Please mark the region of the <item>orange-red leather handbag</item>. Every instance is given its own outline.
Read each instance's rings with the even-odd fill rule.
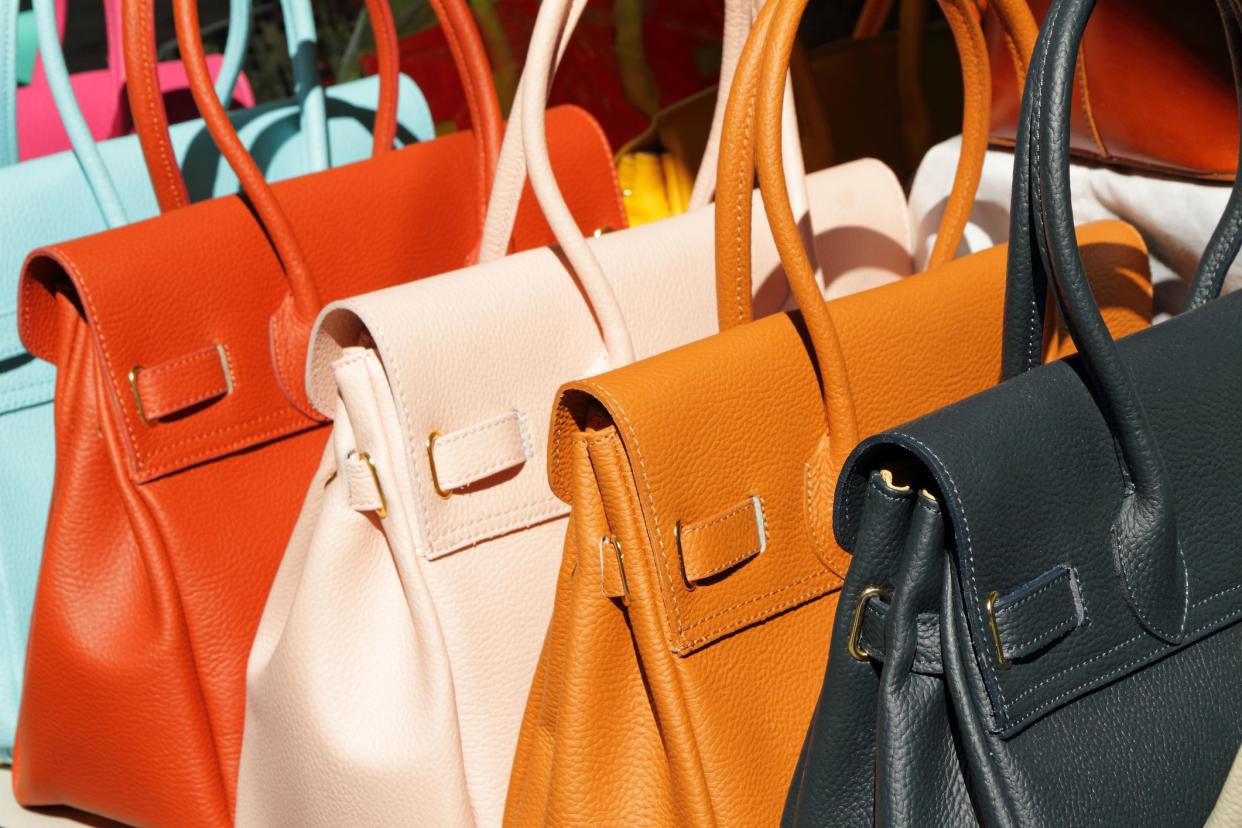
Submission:
[[[1071,153],[1078,158],[1182,177],[1231,181],[1237,169],[1239,128],[1236,96],[1227,41],[1214,3],[1177,0],[1100,0],[1080,46],[1071,122]],[[989,14],[988,31],[993,77],[992,140],[999,145],[1013,147],[1023,89],[1008,59],[1015,46]],[[1026,0],[1037,22],[1047,14],[1052,0]]]
[[[717,176],[717,300],[721,334],[563,387],[553,418],[547,463],[552,489],[572,506],[553,614],[526,709],[506,807],[506,823],[513,826],[615,824],[698,826],[776,825],[822,681],[825,648],[849,557],[832,541],[832,498],[837,472],[857,438],[994,385],[999,380],[1006,250],[995,248],[874,289],[823,302],[784,184],[778,119],[788,60],[805,0],[768,0],[743,54],[732,88]],[[1112,331],[1127,334],[1147,325],[1152,307],[1145,252],[1134,230],[1117,222],[1084,226],[1079,236]],[[755,165],[784,268],[802,311],[752,321],[749,193]],[[983,39],[968,0],[943,0],[963,52],[963,69],[981,66]],[[1043,353],[1062,356],[1069,343],[1051,330]],[[754,95],[761,61],[763,87]]]
[[[170,211],[159,218],[36,251],[28,260],[20,288],[21,335],[30,351],[56,364],[56,482],[35,606],[14,766],[15,793],[24,805],[65,804],[134,825],[226,825],[232,818],[243,718],[245,661],[270,584],[329,433],[306,399],[303,374],[309,329],[323,303],[458,267],[475,256],[499,134],[494,92],[470,81],[492,114],[473,119],[484,134],[461,133],[391,152],[396,69],[391,13],[383,0],[367,0],[376,30],[386,97],[372,160],[265,187],[210,90],[193,0],[177,2],[177,30],[197,106],[250,198],[219,198]],[[550,113],[551,159],[583,231],[623,223],[610,152],[596,124],[578,109]],[[523,209],[516,246],[544,245],[553,239],[537,208]],[[486,69],[476,29],[461,27],[465,77]],[[297,235],[304,258],[276,256],[272,241]],[[440,7],[469,20],[464,0],[442,0]],[[160,153],[164,137],[147,135],[143,148]],[[148,0],[129,0],[129,15],[141,14]],[[178,184],[173,166],[160,191]]]

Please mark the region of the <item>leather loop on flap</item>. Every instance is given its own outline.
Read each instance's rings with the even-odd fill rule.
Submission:
[[[994,605],[995,630],[1001,649],[1000,654],[1005,661],[1012,661],[1036,652],[1077,628],[1086,617],[1079,594],[1076,574],[1067,565],[1049,571],[1019,588],[997,599]]]
[[[915,656],[910,670],[916,673],[935,676],[944,674],[941,653],[939,617],[933,613],[921,613],[917,620],[917,636]],[[885,642],[885,629],[890,604],[879,598],[872,598],[863,609],[857,643],[857,647],[875,661],[883,663],[886,657]]]
[[[428,449],[439,489],[445,493],[460,489],[522,464],[532,456],[532,445],[525,415],[519,411],[511,411],[460,430],[438,436],[429,444]]]
[[[348,496],[350,508],[360,512],[375,512],[382,518],[387,516],[386,502],[372,460],[369,455],[359,453],[355,451],[349,453],[345,463],[344,474],[348,484]]]
[[[232,379],[227,353],[223,346],[216,344],[153,366],[135,366],[131,374],[132,388],[140,417],[147,423],[179,413],[191,407],[229,394],[232,389]]]
[[[766,547],[766,538],[762,498],[752,497],[730,509],[696,524],[678,524],[677,539],[680,551],[683,576],[688,585],[716,576],[762,553]]]
[[[624,557],[620,541],[607,536],[602,536],[599,541],[600,586],[602,594],[609,598],[620,598],[628,602],[630,597],[628,583],[624,567]]]

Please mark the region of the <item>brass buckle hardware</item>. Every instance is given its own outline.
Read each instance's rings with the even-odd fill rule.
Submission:
[[[453,496],[452,490],[447,491],[442,488],[439,481],[434,455],[434,448],[436,441],[443,435],[437,431],[433,431],[429,436],[426,443],[426,447],[429,463],[432,484],[434,490],[439,497],[446,500]]]
[[[377,517],[381,519],[386,518],[388,514],[386,500],[376,467],[372,458],[367,452],[350,451],[348,456],[359,460],[365,463],[374,482],[379,499],[379,504],[378,508],[374,510]]]
[[[140,422],[147,426],[151,425],[145,414],[140,394],[137,385],[138,378],[143,366],[136,365],[130,368],[128,376],[131,391],[136,405],[136,409]]]
[[[1012,666],[1012,662],[1004,656],[1001,638],[996,618],[995,606],[1001,596],[1000,591],[994,591],[989,594],[986,604],[988,622],[993,638],[995,653],[999,667],[1003,670],[1009,670]]]
[[[861,645],[861,636],[864,612],[869,601],[873,598],[879,598],[887,602],[891,602],[891,593],[882,587],[874,586],[869,586],[862,591],[854,610],[852,622],[847,644],[848,651],[852,658],[858,661],[869,661],[872,655]]]
[[[688,578],[685,566],[684,555],[681,538],[681,521],[679,520],[674,523],[674,537],[681,577],[684,585],[688,591],[695,591],[696,585]]]
[[[615,232],[616,228],[606,225],[598,227],[590,234],[595,238],[599,238],[610,233]]]
[[[623,605],[628,606],[631,599],[631,595],[624,564],[623,549],[620,541],[612,537],[605,535],[600,538],[599,547],[600,582],[602,594],[607,595],[608,593],[605,582],[604,567],[604,547],[606,543],[614,548],[622,585],[623,597]]]

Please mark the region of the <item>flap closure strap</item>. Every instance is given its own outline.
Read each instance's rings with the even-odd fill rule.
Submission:
[[[738,505],[702,521],[691,524],[676,522],[674,529],[683,581],[688,589],[693,590],[701,582],[725,573],[765,551],[767,544],[762,498],[752,496]],[[600,567],[601,591],[607,597],[628,599],[628,585],[624,568],[624,554],[618,540],[606,536],[600,539]]]
[[[140,421],[151,426],[155,421],[181,413],[192,407],[226,396],[233,391],[233,380],[226,349],[222,345],[214,344],[185,355],[151,366],[134,365],[129,371],[129,381]]]
[[[1025,584],[1005,594],[995,591],[989,596],[987,617],[994,656],[1002,669],[1011,668],[1013,662],[1035,654],[1063,638],[1083,623],[1085,615],[1075,570],[1065,565],[1054,568]],[[848,647],[851,655],[858,660],[885,661],[885,628],[890,605],[887,592],[874,587],[863,590],[856,608]],[[941,675],[940,620],[936,613],[922,613],[918,616],[916,654],[912,668],[914,672],[929,675]]]
[[[437,495],[446,499],[462,489],[520,465],[534,455],[526,417],[522,412],[513,410],[447,434],[434,432],[429,436],[426,444],[432,480]]]

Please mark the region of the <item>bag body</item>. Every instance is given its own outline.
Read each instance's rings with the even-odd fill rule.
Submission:
[[[14,766],[15,792],[22,804],[67,804],[131,824],[226,824],[231,821],[242,723],[245,659],[267,590],[327,434],[298,389],[305,359],[305,335],[319,302],[453,268],[472,257],[479,238],[491,135],[460,134],[388,152],[395,129],[396,83],[395,36],[388,7],[375,1],[367,6],[386,60],[379,93],[386,126],[376,130],[371,160],[267,186],[211,89],[193,3],[177,3],[179,40],[194,94],[209,129],[246,188],[247,198],[217,198],[38,252],[28,259],[20,296],[23,342],[56,365],[57,472],[32,625]],[[553,161],[574,177],[573,215],[591,228],[621,224],[610,154],[597,127],[583,112],[569,110],[552,117]],[[542,244],[551,236],[545,224],[526,208],[513,244]],[[461,75],[469,86],[478,63],[467,57]],[[87,502],[93,519],[85,527],[74,517]],[[289,247],[291,233],[306,240],[303,251]],[[366,227],[368,244],[354,244],[358,227]]]
[[[783,188],[779,130],[761,129],[725,114],[731,129],[759,136],[755,152],[767,216],[801,312],[754,320],[741,298],[751,291],[743,261],[716,263],[719,334],[562,388],[552,425],[548,472],[554,492],[572,506],[553,611],[522,725],[506,809],[507,825],[584,824],[605,815],[631,825],[767,825],[777,819],[823,674],[823,655],[848,557],[832,544],[830,494],[853,432],[865,434],[995,383],[1001,361],[978,357],[1002,337],[1004,248],[998,248],[880,287],[824,303]],[[1151,309],[1142,241],[1124,224],[1084,227],[1082,240],[1115,330],[1132,331],[1147,325]],[[735,81],[729,112],[752,111],[759,125],[775,117],[802,4],[765,5],[770,40],[752,34],[737,75],[744,78],[763,62],[761,94],[748,106],[746,81]],[[722,152],[717,197],[718,239],[748,236],[737,188],[748,186],[754,169],[745,139]],[[1045,350],[1057,355],[1066,343],[1051,331]]]
[[[1040,37],[1027,88],[1015,165],[1013,247],[1007,288],[1004,377],[1000,386],[863,441],[844,465],[836,495],[834,536],[854,556],[837,614],[822,694],[788,796],[784,823],[849,825],[933,823],[1002,825],[1201,824],[1213,807],[1242,735],[1239,568],[1233,548],[1237,510],[1222,508],[1219,494],[1242,460],[1237,441],[1220,415],[1240,387],[1236,356],[1239,297],[1229,296],[1113,343],[1070,233],[1070,105],[1077,47],[1093,2],[1058,0]],[[1081,356],[1038,367],[1030,358],[1049,286]],[[1197,280],[1217,290],[1242,241],[1232,204],[1205,254]]]

